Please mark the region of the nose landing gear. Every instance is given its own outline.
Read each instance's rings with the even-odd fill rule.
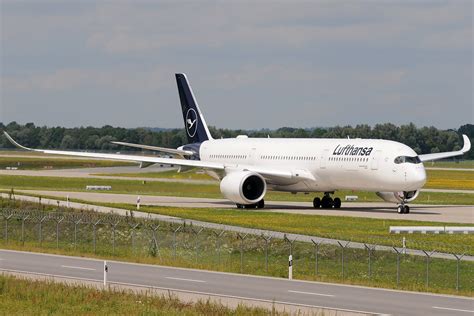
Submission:
[[[397,209],[397,212],[400,214],[407,214],[411,211],[410,210],[409,206],[404,204],[400,204]]]
[[[319,208],[328,209],[333,208],[333,207],[337,209],[341,207],[341,202],[340,198],[336,198],[332,199],[330,196],[331,192],[325,192],[323,197],[322,199],[318,197],[314,198],[313,203],[314,208]]]

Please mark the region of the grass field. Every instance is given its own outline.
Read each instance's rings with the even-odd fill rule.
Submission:
[[[190,183],[149,181],[145,184],[139,180],[98,179],[76,178],[44,177],[0,175],[0,189],[10,190],[11,188],[18,189],[74,191],[85,191],[86,185],[108,185],[112,186],[112,190],[106,192],[113,193],[123,193],[144,195],[146,194],[168,196],[196,197],[207,198],[222,198],[218,184],[196,184]],[[420,204],[443,204],[466,205],[474,205],[474,194],[460,193],[426,192],[421,194],[414,202]],[[294,195],[289,193],[268,191],[265,198],[268,201],[306,201],[312,204],[312,199],[316,194],[305,195],[301,194]],[[350,191],[338,191],[336,195],[342,198],[346,195],[358,195],[359,201],[368,202],[378,202],[382,201],[374,192]]]
[[[426,188],[447,189],[455,189],[470,190],[474,190],[474,172],[453,170],[426,170],[428,179],[427,183],[425,186]]]
[[[462,160],[457,162],[451,161],[442,161],[426,162],[424,163],[425,167],[442,168],[465,168],[474,169],[474,160]]]
[[[186,303],[171,295],[153,295],[152,291],[142,294],[135,294],[129,291],[123,291],[102,290],[90,287],[78,285],[69,285],[47,281],[33,281],[11,276],[0,275],[0,305],[1,313],[5,315],[237,315],[269,315],[271,311],[259,308],[252,308],[241,305],[234,309],[228,308],[220,304],[212,303],[208,301],[200,301],[196,303]],[[273,315],[287,315],[273,311]]]
[[[112,161],[103,160],[83,159],[57,158],[57,156],[53,159],[50,157],[46,158],[22,157],[0,156],[0,169],[4,169],[8,167],[14,167],[20,170],[50,169],[80,168],[106,167],[127,166],[132,166],[137,164],[132,163]]]

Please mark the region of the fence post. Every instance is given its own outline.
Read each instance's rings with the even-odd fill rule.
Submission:
[[[81,217],[78,221],[74,220],[74,247],[76,250],[77,242],[77,226],[82,220],[82,219]]]
[[[160,225],[161,224],[154,225],[153,223],[149,225],[152,231],[152,245],[156,250],[156,254],[154,256],[159,253],[159,247],[156,235],[156,231],[159,229]]]
[[[339,241],[337,241],[337,242],[341,248],[341,260],[342,278],[343,282],[345,277],[344,270],[344,252],[345,248],[349,245],[350,241],[346,242],[344,245]]]
[[[64,217],[62,217],[56,220],[56,238],[57,248],[59,248],[59,227],[60,223],[64,220]]]
[[[97,221],[93,222],[93,243],[94,253],[96,253],[96,230],[97,226],[101,221],[99,218]]]
[[[319,248],[322,242],[323,241],[315,242],[312,238],[311,240],[315,247],[315,274],[317,277],[319,270]]]
[[[399,286],[400,278],[400,257],[401,253],[396,247],[392,247],[396,253],[397,255],[397,287]]]
[[[200,228],[199,230],[195,230],[193,227],[191,227],[191,231],[196,235],[195,238],[195,247],[196,263],[198,262],[199,254],[199,234],[202,232],[204,228]]]
[[[212,231],[216,238],[216,243],[218,255],[218,266],[220,266],[220,258],[221,246],[220,239],[223,235],[226,232],[223,230],[218,233],[214,231]]]
[[[29,215],[25,215],[27,216],[22,217],[22,223],[21,236],[22,244],[24,245],[25,240],[24,239],[24,228],[25,222],[29,217]]]
[[[265,268],[267,274],[268,272],[268,245],[270,241],[272,238],[272,236],[269,236],[267,237],[262,234],[261,238],[262,237],[264,239],[265,243]]]
[[[112,233],[113,237],[112,235],[113,250],[113,254],[115,254],[115,246],[116,228],[117,226],[120,222],[120,220],[116,220],[114,223],[110,223],[110,224],[112,227]]]
[[[12,214],[10,214],[7,216],[6,217],[4,213],[5,223],[5,241],[8,242],[8,223],[9,219],[14,215]]]
[[[243,254],[244,240],[247,236],[249,234],[240,235],[242,234],[238,233],[237,234],[238,239],[240,239],[240,255],[241,253],[240,260],[240,273],[243,273]]]
[[[176,236],[178,232],[182,229],[182,227],[181,225],[174,229],[173,230],[173,251],[174,259],[176,259],[177,253],[177,240]]]
[[[364,245],[368,252],[368,275],[370,279],[371,277],[371,257],[374,250],[375,252],[375,245],[371,246],[364,243]]]
[[[452,254],[456,259],[457,262],[456,267],[456,290],[459,291],[459,275],[460,261],[464,256],[466,254],[459,255],[452,253]]]
[[[129,224],[132,230],[131,238],[131,242],[132,252],[133,253],[135,249],[135,230],[139,227],[140,223],[134,224],[136,223],[131,223]]]
[[[429,285],[429,268],[431,256],[435,253],[435,250],[434,250],[429,253],[424,250],[422,250],[423,252],[426,256],[426,286],[428,289]]]
[[[47,216],[45,215],[44,215],[40,218],[39,223],[39,238],[40,246],[42,246],[42,224],[45,219],[46,221]]]

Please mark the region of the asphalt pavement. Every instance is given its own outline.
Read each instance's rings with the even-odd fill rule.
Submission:
[[[401,291],[355,286],[294,280],[198,270],[109,261],[107,280],[111,284],[139,287],[166,289],[172,292],[194,294],[222,298],[279,303],[285,305],[333,309],[357,313],[401,315],[468,315],[474,313],[474,302],[473,298]],[[26,274],[48,275],[90,282],[103,282],[103,261],[94,259],[72,257],[5,250],[0,250],[0,270]]]

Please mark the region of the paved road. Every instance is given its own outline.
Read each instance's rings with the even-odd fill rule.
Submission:
[[[292,305],[311,306],[375,314],[410,315],[467,315],[474,313],[474,300],[470,298],[388,290],[373,288],[291,280],[216,272],[137,264],[114,261],[109,261],[108,281],[113,284],[154,287],[214,296],[281,302]],[[0,269],[6,271],[36,273],[102,282],[103,278],[103,261],[81,258],[13,251],[0,250]]]
[[[349,244],[347,240],[341,240],[298,234],[286,233],[261,229],[248,228],[239,226],[226,225],[215,223],[193,220],[188,220],[176,217],[150,213],[134,211],[134,216],[138,218],[150,218],[172,223],[181,224],[185,221],[195,226],[217,230],[221,230],[251,234],[258,236],[270,236],[274,238],[283,239],[286,237],[291,240],[296,240],[310,243],[314,242],[319,243],[335,245],[337,246],[339,242],[343,244],[347,244],[348,248],[365,249],[364,243],[352,242],[352,240]],[[107,207],[81,203],[71,202],[70,207],[76,209],[84,209],[93,210],[97,212],[106,213],[113,212],[118,215],[127,216],[129,211],[125,209]],[[47,198],[42,198],[42,204],[56,205],[59,201],[59,206],[66,207],[66,202]],[[431,257],[449,259],[454,260],[454,256],[448,253],[436,252]],[[406,253],[411,255],[424,256],[424,254],[421,250],[411,249],[406,249]],[[37,198],[29,196],[24,196],[16,194],[15,198],[30,201],[37,201]],[[393,251],[393,248],[388,246],[376,245],[376,250],[389,251]],[[462,260],[469,261],[474,261],[474,256],[465,255]],[[0,192],[0,196],[7,198],[8,194]]]
[[[470,205],[410,205],[411,209],[410,214],[397,214],[394,204],[382,202],[351,202],[343,203],[342,209],[314,209],[310,202],[295,202],[267,201],[265,209],[258,211],[269,212],[280,212],[298,214],[320,215],[345,216],[387,219],[405,219],[421,221],[460,223],[470,224],[474,223],[474,206]],[[224,208],[235,208],[234,204],[228,200],[222,199],[198,198],[163,196],[141,195],[141,205],[151,205],[181,207]],[[77,192],[55,191],[33,190],[16,190],[15,192],[25,192],[30,194],[45,195],[64,198],[68,195],[72,199],[77,199],[95,202],[102,202],[136,204],[137,195],[125,194],[118,194],[91,192]]]

